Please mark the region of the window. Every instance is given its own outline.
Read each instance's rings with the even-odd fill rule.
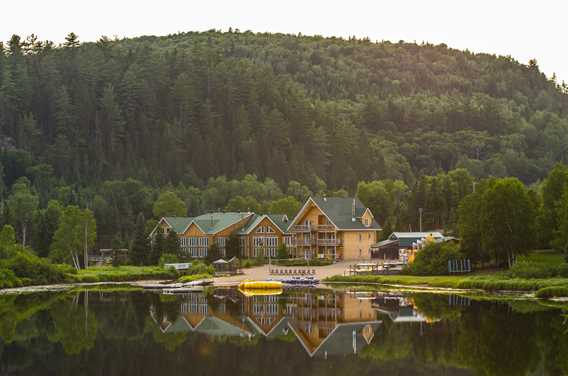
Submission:
[[[362,241],[362,234],[359,234],[359,241]]]
[[[277,257],[278,242],[278,238],[275,236],[254,236],[253,239],[253,257],[257,257],[261,256],[268,257]]]

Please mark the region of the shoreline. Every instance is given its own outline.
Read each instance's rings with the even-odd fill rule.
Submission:
[[[488,290],[473,288],[463,288],[441,287],[422,285],[410,285],[390,283],[352,281],[353,282],[335,281],[323,281],[315,287],[325,288],[326,287],[383,287],[390,290],[394,289],[398,291],[446,294],[480,294],[489,296],[501,297],[508,296],[512,298],[517,298],[531,300],[538,299],[535,295],[536,291],[514,290]],[[106,286],[127,286],[151,291],[150,286],[172,281],[170,280],[135,280],[133,281],[117,281],[97,282],[69,283],[45,285],[36,285],[4,289],[0,289],[0,296],[7,295],[13,295],[30,294],[48,292],[63,292],[72,290],[78,288],[84,288]],[[238,282],[230,281],[214,281],[211,287],[233,287],[238,286]],[[568,299],[568,298],[556,298],[551,300],[563,301]],[[168,288],[165,284],[164,288]]]

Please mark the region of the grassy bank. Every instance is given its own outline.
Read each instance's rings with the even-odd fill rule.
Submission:
[[[171,269],[167,269],[157,266],[123,266],[115,267],[110,266],[106,267],[94,267],[80,270],[75,274],[68,274],[67,276],[68,282],[74,283],[113,282],[117,282],[138,280],[159,279],[175,279],[179,276],[176,271]]]
[[[377,275],[342,276],[334,276],[325,281],[350,283],[388,284],[392,285],[423,286],[440,288],[477,289],[489,291],[505,290],[516,291],[541,291],[540,297],[551,297],[568,296],[568,267],[562,254],[548,250],[540,250],[532,252],[525,256],[519,257],[518,261],[510,270],[494,272],[463,275],[439,276],[400,275],[381,276]]]
[[[522,279],[524,278],[511,278],[500,273],[494,273],[496,274],[460,276],[417,276],[403,275],[381,276],[371,275],[349,276],[334,276],[325,280],[332,282],[355,283],[390,284],[413,286],[420,286],[463,289],[479,289],[491,291],[500,290],[525,291],[535,291],[543,288],[561,286],[568,286],[568,278]]]

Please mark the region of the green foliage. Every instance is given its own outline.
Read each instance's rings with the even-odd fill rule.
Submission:
[[[1,289],[5,288],[9,288],[18,287],[22,285],[22,281],[18,278],[12,270],[3,268],[0,268],[0,287]]]
[[[185,203],[177,196],[175,192],[170,191],[166,191],[161,193],[158,198],[154,203],[152,211],[155,217],[158,218],[169,216],[187,216],[187,209]]]
[[[151,255],[151,246],[149,238],[145,230],[145,221],[143,213],[140,213],[137,219],[136,228],[133,241],[132,240],[130,250],[129,252],[130,262],[135,265],[145,265],[148,261]]]
[[[512,256],[525,253],[533,247],[536,221],[535,210],[529,197],[527,190],[517,178],[507,178],[497,180],[489,186],[482,196],[482,212],[477,214],[481,216],[481,242],[483,247],[493,251],[497,259],[507,260],[510,267],[512,264]]]
[[[556,214],[555,227],[552,228],[552,237],[551,244],[555,249],[559,250],[565,254],[568,259],[568,182],[561,197],[556,201],[555,214]]]
[[[38,257],[26,251],[22,250],[13,257],[4,261],[0,264],[0,268],[8,269],[14,273],[16,277],[20,279],[25,284],[45,284],[60,283],[65,280],[65,275],[63,271],[55,265],[44,259]]]
[[[302,206],[302,202],[298,201],[295,197],[291,196],[286,196],[271,202],[268,207],[268,212],[275,214],[286,214],[290,220],[296,215]]]
[[[210,273],[202,273],[200,274],[195,274],[185,275],[178,278],[177,282],[183,283],[192,282],[200,280],[209,279],[212,277],[213,273],[209,274]]]
[[[92,212],[87,209],[81,209],[73,204],[63,209],[56,232],[55,232],[50,253],[50,259],[56,262],[78,262],[78,255],[82,253],[86,244],[88,248],[93,247],[96,239],[96,222]]]
[[[553,240],[557,248],[564,249],[565,245],[563,244],[561,236],[557,232],[566,220],[566,191],[568,191],[568,166],[564,164],[557,164],[549,173],[542,185],[542,205],[541,228],[544,245],[549,246]]]
[[[103,282],[107,281],[112,282],[118,282],[150,279],[170,279],[177,278],[178,274],[175,270],[165,269],[158,266],[121,266],[117,267],[94,267],[79,270],[75,275],[68,275],[67,279],[72,282]]]
[[[517,178],[504,178],[502,179],[489,179],[481,182],[477,190],[464,198],[460,204],[458,211],[459,215],[458,225],[464,253],[474,261],[486,261],[490,259],[494,260],[497,264],[507,262],[510,268],[515,257],[524,254],[536,244],[536,204],[529,192]]]
[[[194,275],[195,274],[206,274],[213,275],[214,273],[214,267],[205,263],[201,261],[192,261],[190,270],[185,273]]]
[[[148,263],[151,265],[157,265],[159,261],[161,256],[166,249],[166,240],[163,235],[162,231],[156,231],[151,247],[150,258],[149,256]]]
[[[221,258],[221,255],[220,250],[217,244],[215,243],[214,243],[210,245],[208,249],[207,258],[206,256],[207,261],[212,262]]]
[[[9,197],[7,202],[9,210],[21,227],[22,235],[21,240],[23,245],[26,246],[27,234],[27,228],[32,219],[39,204],[39,199],[37,195],[33,193],[30,187],[30,182],[26,177],[22,177],[15,182],[12,187],[12,193]]]
[[[238,195],[230,199],[225,207],[225,211],[232,212],[260,212],[261,206],[259,202],[255,198],[251,196],[242,196]]]
[[[449,274],[448,265],[448,260],[459,260],[463,259],[463,255],[460,252],[458,246],[448,242],[442,242],[438,243],[433,243],[426,245],[422,250],[418,251],[414,262],[408,265],[405,270],[406,273],[416,275],[445,275]]]
[[[506,274],[514,278],[548,278],[561,277],[568,278],[568,263],[566,263],[561,254],[550,252],[539,251],[541,252],[534,252],[526,256],[520,256],[515,263]]]
[[[177,254],[167,253],[163,253],[165,254],[162,254],[159,260],[159,265],[163,267],[165,265],[163,264],[173,263],[177,263],[179,262],[179,258]]]
[[[280,259],[286,259],[289,257],[287,249],[286,244],[283,243],[279,245],[277,252],[277,258]]]
[[[284,259],[274,260],[274,264],[284,266],[325,266],[330,265],[333,263],[331,260],[323,259],[318,259],[308,260],[302,258],[298,259]]]
[[[536,297],[542,299],[547,299],[561,297],[568,297],[568,285],[566,286],[559,286],[547,287],[539,289],[536,293]]]
[[[164,252],[167,253],[179,255],[181,250],[180,248],[180,244],[178,236],[176,232],[174,231],[169,231],[164,242],[165,244]]]
[[[232,233],[229,237],[226,242],[225,248],[226,256],[229,259],[233,257],[240,257],[241,253],[241,246],[239,238],[236,234]]]

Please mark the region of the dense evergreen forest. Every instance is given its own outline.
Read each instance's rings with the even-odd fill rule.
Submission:
[[[444,45],[381,42],[376,44],[366,39],[344,39],[244,32],[230,30],[117,40],[103,37],[95,43],[81,43],[73,32],[60,47],[34,36],[14,36],[0,47],[0,160],[2,171],[3,222],[15,225],[19,239],[27,234],[39,254],[47,254],[63,206],[74,204],[91,209],[95,213],[100,245],[130,242],[140,212],[146,220],[161,213],[154,203],[164,190],[175,191],[190,215],[217,209],[290,211],[310,193],[366,194],[388,229],[416,227],[416,208],[425,208],[425,225],[438,228],[455,226],[458,201],[471,191],[475,178],[515,176],[528,185],[544,178],[556,162],[568,162],[568,87],[541,73],[535,60],[523,65],[510,58],[453,50]]]

